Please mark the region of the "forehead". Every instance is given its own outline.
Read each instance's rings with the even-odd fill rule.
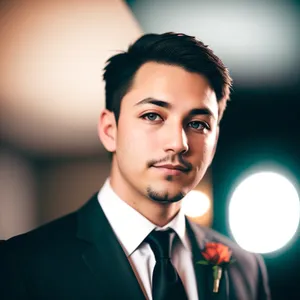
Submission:
[[[206,106],[212,110],[217,116],[218,108],[217,101],[215,93],[210,86],[208,80],[203,76],[197,73],[193,73],[186,70],[179,66],[165,64],[153,62],[147,62],[139,68],[135,75],[131,89],[125,96],[123,100],[130,102],[132,106],[144,98],[150,97],[168,102],[174,105],[180,105],[189,109]]]

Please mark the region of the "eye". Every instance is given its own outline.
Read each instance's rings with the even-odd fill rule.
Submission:
[[[162,120],[162,118],[159,114],[155,113],[147,113],[148,114],[144,114],[142,117],[142,118],[152,122]]]
[[[201,131],[205,130],[206,129],[210,129],[209,125],[207,123],[199,121],[193,121],[189,123],[188,122],[188,126],[196,130]]]

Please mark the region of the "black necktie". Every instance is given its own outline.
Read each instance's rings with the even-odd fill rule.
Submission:
[[[152,294],[153,300],[172,300],[177,299],[183,300],[188,299],[181,280],[176,270],[172,264],[170,258],[170,237],[171,229],[166,231],[152,231],[148,236],[145,241],[149,244],[155,256],[156,262],[153,273],[152,282]]]

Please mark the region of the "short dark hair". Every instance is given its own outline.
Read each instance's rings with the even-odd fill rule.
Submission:
[[[130,89],[137,71],[145,62],[156,62],[166,64],[179,66],[190,72],[201,74],[207,79],[216,94],[219,108],[219,121],[221,120],[229,98],[232,81],[228,70],[220,59],[213,52],[208,46],[194,37],[179,33],[168,32],[163,34],[146,34],[139,38],[134,44],[130,45],[127,52],[122,52],[109,58],[105,67],[103,77],[105,84],[106,108],[114,113],[117,123],[120,114],[121,100]]]

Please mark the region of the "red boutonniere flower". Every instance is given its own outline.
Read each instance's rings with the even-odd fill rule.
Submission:
[[[231,255],[232,253],[228,247],[220,243],[216,243],[210,242],[212,243],[206,243],[205,249],[201,253],[205,260],[202,260],[197,262],[198,264],[207,265],[212,265],[214,282],[213,291],[215,293],[217,293],[219,289],[219,285],[222,275],[223,267],[233,262],[231,259]]]

